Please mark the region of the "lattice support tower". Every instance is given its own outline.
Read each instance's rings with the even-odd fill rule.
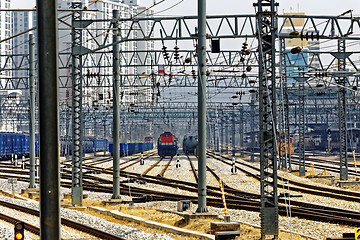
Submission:
[[[72,8],[75,10],[72,15],[72,27],[73,25],[72,34],[72,205],[78,205],[82,206],[83,198],[82,171],[82,58],[79,50],[80,50],[82,43],[82,32],[75,22],[81,20],[82,16],[81,7],[82,9],[82,2],[72,2]]]
[[[255,141],[255,94],[251,94],[250,106],[251,110],[250,112],[251,116],[250,127],[251,134],[250,138],[251,142],[251,161],[253,162],[255,161],[254,157]]]
[[[276,7],[279,5],[273,0],[260,0],[253,5],[257,8],[257,32],[259,44],[259,132],[260,154],[261,184],[261,210],[260,214],[261,220],[261,239],[265,239],[267,235],[272,235],[274,239],[278,239],[279,230],[278,223],[277,165],[276,126],[276,77],[275,40],[277,32],[277,18]]]
[[[338,101],[339,137],[339,146],[340,168],[340,180],[348,180],[348,171],[347,148],[347,134],[346,111],[346,91],[345,87],[347,79],[344,73],[346,69],[346,60],[352,53],[346,53],[346,45],[344,39],[340,39],[338,42],[338,53],[331,53],[337,59],[338,63],[338,74],[339,76],[335,79],[337,84],[339,85],[337,93]]]
[[[290,141],[289,110],[289,104],[287,79],[286,70],[286,64],[285,39],[279,39],[280,47],[280,67],[281,85],[280,116],[280,149],[281,147],[280,159],[281,169],[287,169],[292,170],[291,164]]]
[[[309,78],[305,77],[294,77],[294,79],[298,81],[298,94],[297,92],[298,100],[298,112],[299,110],[298,117],[299,138],[299,176],[305,176],[305,141],[304,143],[305,137],[305,85],[305,81]]]

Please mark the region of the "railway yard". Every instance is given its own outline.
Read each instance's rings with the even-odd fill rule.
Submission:
[[[299,1],[273,0],[239,1],[233,0],[48,0],[15,0],[0,0],[0,239],[83,240],[107,239],[171,240],[209,239],[214,240],[242,239],[270,240],[360,240],[360,4],[359,0],[337,1],[333,0]],[[21,9],[12,9],[11,2],[22,2]]]
[[[197,157],[184,155],[161,158],[152,150],[144,153],[144,165],[140,165],[141,154],[122,157],[120,163],[120,181],[121,203],[109,205],[112,189],[112,158],[108,156],[86,156],[83,163],[84,175],[84,207],[72,208],[69,196],[71,192],[71,169],[68,161],[64,159],[61,165],[61,226],[62,239],[214,239],[214,235],[209,235],[211,222],[223,221],[224,213],[218,179],[223,179],[226,202],[231,221],[240,223],[240,236],[236,239],[254,239],[259,233],[260,222],[259,213],[259,162],[250,162],[249,156],[235,157],[236,174],[230,172],[234,160],[229,155],[208,151],[207,156],[207,169],[208,211],[215,216],[208,219],[196,219],[185,221],[184,214],[192,215],[197,209]],[[360,222],[360,195],[358,186],[342,187],[337,186],[339,181],[335,164],[332,160],[335,155],[309,154],[308,162],[315,164],[314,178],[299,177],[295,172],[279,171],[278,177],[279,201],[279,215],[280,239],[313,239],[340,238],[344,232],[353,232]],[[0,187],[1,191],[0,206],[1,218],[6,219],[3,215],[23,221],[28,224],[26,233],[27,239],[38,239],[39,231],[39,198],[35,191],[21,194],[21,190],[27,188],[29,177],[28,162],[25,162],[25,170],[21,165],[15,166],[9,162],[0,162],[1,176]],[[169,229],[154,226],[134,219],[108,214],[115,211],[169,225]],[[1,239],[11,238],[12,230],[10,225],[1,220]],[[192,204],[188,210],[177,212],[177,202],[180,200],[190,200]],[[188,234],[169,230],[171,226],[177,226],[181,228],[196,231],[196,234]],[[11,186],[8,182],[8,178],[16,178],[17,182],[14,186],[15,198],[12,198]],[[351,171],[356,169],[350,166],[350,178],[356,180],[358,174]],[[327,175],[323,175],[325,167]],[[95,229],[87,229],[89,225]],[[331,180],[332,175],[336,180]]]

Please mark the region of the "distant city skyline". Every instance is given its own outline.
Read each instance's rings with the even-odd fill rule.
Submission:
[[[299,1],[289,0],[278,0],[279,6],[279,14],[286,12],[303,12],[310,15],[335,15],[340,14],[350,9],[354,10],[354,15],[360,16],[360,0],[347,0],[343,1],[333,0],[303,0]],[[257,0],[240,1],[238,0],[222,0],[219,5],[219,1],[213,0],[207,0],[207,12],[209,15],[224,14],[249,14],[254,13],[253,3]],[[170,9],[159,14],[160,15],[195,15],[197,12],[197,0],[166,0],[155,7],[155,13],[166,9],[178,3],[178,5]],[[35,6],[36,2],[35,0],[12,0],[12,8],[30,9]],[[146,6],[151,6],[154,2],[154,0],[141,0],[141,5]],[[160,2],[160,0],[156,0],[156,2]]]

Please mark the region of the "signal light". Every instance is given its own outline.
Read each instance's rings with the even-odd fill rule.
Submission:
[[[24,238],[24,222],[16,222],[15,225],[14,229],[15,235],[15,240],[23,240]]]

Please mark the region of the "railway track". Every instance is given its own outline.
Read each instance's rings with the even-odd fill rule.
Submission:
[[[309,168],[311,167],[310,163],[313,163],[315,169],[323,170],[327,169],[326,170],[337,173],[340,173],[340,167],[339,160],[322,159],[320,158],[324,158],[324,156],[319,154],[309,153],[307,151],[305,159],[305,166]],[[348,175],[356,177],[360,177],[360,168],[357,172],[355,169],[355,165],[352,160],[352,155],[348,155],[351,159],[348,159]],[[299,164],[298,156],[296,154],[292,154],[291,157],[292,164]],[[337,155],[333,154],[328,157],[333,157]],[[259,154],[255,152],[255,156],[259,156]],[[360,163],[359,166],[360,167]]]
[[[288,188],[289,190],[304,193],[320,196],[332,198],[354,202],[360,202],[360,193],[341,189],[329,188],[305,183],[287,179],[284,177],[279,177],[278,175],[278,180],[286,182],[292,186],[285,185],[278,182],[278,188]],[[244,162],[236,161],[237,169],[260,181],[259,172],[260,172],[260,168]],[[215,155],[211,153],[207,153],[212,157],[230,166],[231,166],[231,159],[227,157]],[[239,167],[239,165],[253,170],[257,172],[256,174],[243,168]]]
[[[158,165],[164,158],[165,157],[160,157],[160,159],[155,163],[145,170],[142,174],[142,175],[146,175],[148,173]],[[169,162],[173,159],[171,157],[171,160]],[[166,172],[166,169],[165,170]]]
[[[309,219],[320,221],[331,222],[352,225],[356,225],[360,224],[360,213],[351,211],[301,202],[292,200],[292,208],[291,206],[292,215]],[[260,207],[259,196],[255,194],[251,194],[235,189],[235,192],[231,192],[231,189],[225,185],[225,189],[228,208],[255,211],[259,211]],[[187,191],[197,193],[197,184],[195,183],[155,176],[143,175],[136,173],[121,171],[121,175],[139,179],[160,185],[174,187],[178,187]],[[178,201],[180,199],[186,199],[197,203],[197,196],[193,196],[184,194],[166,193],[162,191],[157,191],[146,189],[139,187],[131,186],[131,195],[137,197],[147,196],[147,200],[155,200],[159,201],[164,200]],[[106,184],[112,185],[112,181],[99,178],[96,176],[86,176],[86,179],[83,179],[84,190],[112,193],[112,187]],[[208,186],[208,206],[222,207],[221,195],[218,188]],[[279,214],[286,215],[286,208],[284,199],[280,199]],[[112,171],[93,166],[86,166],[84,168],[101,170],[105,174],[112,174]],[[129,189],[129,185],[123,183],[120,189],[122,194],[130,194]],[[64,169],[64,173],[62,177],[65,179],[71,179],[70,169]],[[71,187],[71,182],[62,182],[61,185],[65,187]]]
[[[84,224],[79,223],[68,219],[62,218],[61,219],[61,224],[85,233],[87,233],[93,236],[97,237],[101,239],[114,240],[124,240],[124,238],[108,233],[103,231]],[[4,201],[0,201],[0,205],[9,208],[23,212],[29,214],[39,217],[41,213],[37,210],[36,210],[15,204]],[[37,235],[40,235],[40,229],[30,224],[26,223],[25,225],[25,229],[32,232]],[[4,220],[9,222],[14,223],[13,221],[20,221],[22,220],[16,219],[12,219],[8,217],[4,216]]]

